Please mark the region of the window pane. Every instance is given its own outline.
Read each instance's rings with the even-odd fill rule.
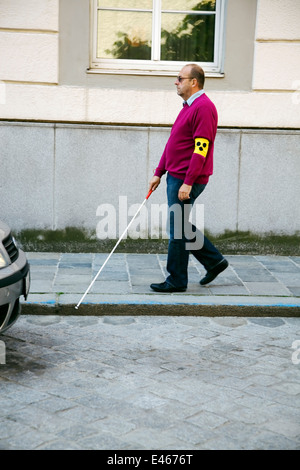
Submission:
[[[214,0],[201,0],[203,1],[195,0],[162,0],[162,10],[168,10],[189,11],[193,10],[198,11],[196,10],[209,11],[215,11],[215,7],[216,1]]]
[[[152,11],[152,0],[126,0],[126,2],[123,1],[125,0],[98,0],[98,7],[115,8],[119,8],[128,9],[132,8],[143,9],[151,9]]]
[[[212,62],[214,55],[214,41],[215,15],[198,15],[190,14],[190,15],[166,13],[162,13],[161,51],[161,60],[168,61],[189,61]]]
[[[98,13],[98,31],[97,58],[137,59],[144,60],[151,60],[152,17],[152,13],[144,12],[135,12],[100,10]]]

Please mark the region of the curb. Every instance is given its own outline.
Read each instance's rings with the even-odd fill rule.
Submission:
[[[123,316],[141,315],[164,316],[205,316],[209,317],[218,316],[237,316],[260,317],[300,317],[300,307],[296,305],[221,305],[207,305],[175,304],[153,304],[129,303],[99,303],[95,304],[89,303],[84,303],[80,305],[79,309],[75,309],[76,304],[48,304],[30,303],[22,304],[22,314],[27,315],[58,315],[91,316],[116,315]]]

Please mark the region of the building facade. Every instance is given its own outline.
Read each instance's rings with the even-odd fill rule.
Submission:
[[[173,123],[182,105],[174,85],[175,78],[184,63],[199,62],[206,72],[205,91],[218,108],[219,122],[215,150],[214,173],[199,203],[204,204],[205,228],[215,234],[231,231],[249,231],[259,234],[296,234],[300,229],[300,2],[293,0],[185,0],[98,1],[90,0],[0,0],[0,182],[1,218],[17,230],[28,228],[56,230],[71,226],[94,231],[104,213],[102,209],[110,204],[118,211],[125,200],[129,218],[134,205],[142,202],[147,193],[148,183],[159,160]],[[164,182],[147,202],[158,209],[166,201]],[[161,233],[158,225],[152,232]]]

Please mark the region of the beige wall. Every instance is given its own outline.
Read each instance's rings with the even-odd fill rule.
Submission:
[[[58,83],[58,12],[59,0],[26,0],[26,2],[19,0],[0,0],[0,79],[5,82],[28,83]]]
[[[2,215],[14,228],[62,228],[69,225],[95,228],[97,205],[108,197],[106,187],[108,177],[112,186],[119,190],[113,195],[129,195],[133,203],[142,200],[151,174],[159,159],[172,125],[181,107],[181,101],[176,94],[173,77],[121,75],[86,73],[89,66],[89,0],[0,0],[0,166],[1,170],[0,197],[4,211]],[[300,230],[299,199],[300,162],[299,155],[300,119],[300,33],[300,0],[228,0],[224,70],[224,78],[206,78],[206,91],[215,103],[219,113],[219,128],[215,149],[215,172],[204,195],[206,227],[217,234],[227,230],[248,230],[258,233],[272,232],[290,234]],[[165,192],[161,191],[153,196],[159,202],[165,202]],[[132,177],[138,184],[127,186]],[[120,159],[119,149],[127,156]]]
[[[300,78],[300,2],[293,0],[259,0],[258,5],[256,32],[255,55],[253,82],[253,90],[262,90],[286,92],[290,92],[296,89]]]
[[[11,0],[0,0],[0,78],[1,82],[0,117],[4,119],[14,119],[162,125],[171,125],[180,107],[180,101],[176,95],[172,77],[158,77],[86,74],[89,63],[89,0]],[[224,78],[207,78],[206,89],[209,96],[215,101],[219,111],[219,126],[228,126],[299,128],[300,118],[298,99],[300,74],[300,2],[291,0],[228,0]]]

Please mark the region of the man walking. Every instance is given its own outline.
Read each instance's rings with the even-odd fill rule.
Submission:
[[[211,242],[202,234],[202,242],[199,246],[196,226],[188,227],[188,216],[195,200],[204,190],[213,171],[213,160],[214,142],[217,130],[218,117],[216,108],[210,99],[205,94],[203,89],[205,78],[203,69],[196,64],[188,64],[182,68],[175,82],[177,93],[184,101],[183,106],[172,128],[170,136],[159,163],[149,184],[149,189],[154,190],[159,186],[162,177],[167,171],[167,193],[169,213],[169,225],[170,237],[168,249],[167,270],[169,274],[165,282],[157,284],[151,284],[151,288],[157,292],[182,292],[186,290],[188,282],[187,274],[189,253],[193,254],[206,270],[206,274],[200,281],[201,286],[207,284],[215,279],[217,275],[227,268],[228,262]],[[188,240],[186,234],[191,232],[195,233],[195,238]],[[178,211],[173,209],[176,207],[181,209]]]

